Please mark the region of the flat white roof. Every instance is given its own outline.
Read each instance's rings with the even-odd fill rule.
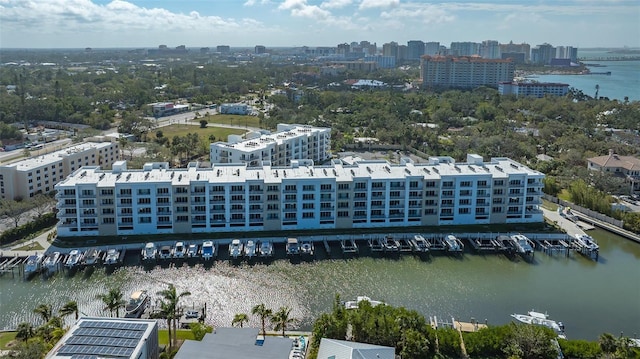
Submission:
[[[130,170],[119,173],[101,170],[97,167],[84,167],[76,171],[58,186],[72,186],[86,184],[95,184],[99,187],[113,187],[117,184],[148,185],[153,182],[170,184],[174,186],[186,186],[197,183],[239,183],[257,181],[267,183],[279,183],[289,179],[328,179],[340,182],[347,182],[359,178],[377,180],[403,180],[407,177],[411,177],[436,180],[445,177],[452,179],[458,176],[502,178],[506,178],[510,175],[544,175],[507,158],[495,158],[482,164],[452,163],[426,164],[422,163],[418,164],[409,163],[400,165],[393,165],[385,161],[361,161],[350,165],[337,161],[332,166],[273,167],[268,166],[258,167],[248,167],[244,164],[217,164],[209,168]]]
[[[98,143],[88,142],[39,156],[36,156],[13,163],[2,166],[3,167],[14,167],[19,171],[26,171],[55,163],[70,155],[83,152],[89,149],[94,148],[100,149],[103,148],[108,147],[114,143],[110,142],[102,142]]]
[[[270,143],[274,143],[280,145],[293,138],[304,136],[312,133],[330,130],[327,128],[304,126],[300,125],[287,130],[278,132],[271,134],[262,134],[257,138],[250,139],[235,143],[221,142],[217,142],[211,145],[222,149],[226,148],[240,150],[240,151],[249,152],[266,149]]]

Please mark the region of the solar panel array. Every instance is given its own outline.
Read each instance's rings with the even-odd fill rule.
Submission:
[[[92,321],[88,320],[80,322],[79,327],[58,351],[58,355],[71,355],[73,359],[94,359],[98,356],[119,357],[130,358],[149,325],[141,323],[106,321]]]

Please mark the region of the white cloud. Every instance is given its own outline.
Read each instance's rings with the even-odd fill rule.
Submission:
[[[441,23],[450,22],[455,19],[455,15],[442,6],[441,5],[423,4],[404,4],[396,8],[381,13],[381,18],[386,19],[395,23],[400,19],[409,20],[407,19],[417,20],[418,22],[430,24],[433,23]]]
[[[325,20],[330,18],[332,13],[327,10],[323,9],[316,5],[309,5],[306,0],[286,0],[278,6],[278,9],[283,10],[290,10],[292,16],[299,17],[304,17],[319,20]]]
[[[322,2],[320,6],[321,8],[332,9],[340,9],[350,5],[353,3],[353,0],[328,0],[323,2]]]
[[[269,0],[247,0],[242,6],[249,7],[253,6],[257,4],[264,5],[269,4],[272,2]]]
[[[359,9],[363,10],[367,9],[380,8],[390,8],[398,6],[400,4],[400,0],[362,0],[362,1],[359,6]]]

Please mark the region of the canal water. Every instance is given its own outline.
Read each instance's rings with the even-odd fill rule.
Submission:
[[[594,340],[603,332],[637,337],[640,331],[640,245],[600,230],[595,230],[590,233],[602,246],[598,263],[574,253],[568,258],[558,255],[552,257],[537,251],[532,263],[495,254],[480,255],[468,252],[460,259],[438,254],[425,260],[407,254],[395,259],[367,257],[323,260],[291,264],[287,259],[276,260],[269,264],[233,265],[226,261],[217,261],[212,267],[192,266],[156,268],[149,270],[133,266],[124,267],[108,274],[102,269],[96,269],[93,273],[80,271],[71,277],[60,273],[47,280],[36,278],[28,282],[6,275],[0,279],[0,328],[15,328],[22,320],[38,323],[39,319],[31,310],[41,303],[50,303],[56,310],[69,300],[76,300],[82,312],[88,315],[107,315],[97,295],[105,293],[113,286],[120,286],[126,297],[135,290],[144,289],[153,295],[171,282],[181,291],[189,291],[193,294],[183,299],[185,305],[196,308],[207,305],[207,322],[219,326],[229,326],[236,313],[249,313],[250,325],[259,326],[258,318],[250,315],[252,306],[262,303],[275,310],[282,306],[292,307],[292,316],[300,320],[298,328],[309,329],[314,317],[330,309],[335,294],[339,293],[345,301],[360,295],[415,310],[424,315],[468,321],[472,318],[491,324],[505,324],[511,321],[510,314],[534,310],[548,313],[552,319],[565,322],[568,338]]]

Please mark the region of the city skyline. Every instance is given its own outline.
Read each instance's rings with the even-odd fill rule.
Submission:
[[[36,0],[30,1],[0,0],[0,48],[14,48],[155,47],[159,44],[193,47],[224,45],[235,47],[252,47],[259,44],[269,47],[318,46],[334,46],[340,43],[365,40],[377,43],[380,48],[383,43],[394,41],[403,44],[410,40],[435,41],[447,46],[454,41],[471,41],[496,40],[502,43],[527,42],[533,46],[546,42],[583,48],[594,47],[640,47],[640,25],[637,20],[640,16],[640,6],[635,0],[585,0],[539,1],[534,3],[503,0],[474,0],[462,2],[432,1],[374,0],[226,0],[213,2],[198,0],[179,1],[165,0]]]

